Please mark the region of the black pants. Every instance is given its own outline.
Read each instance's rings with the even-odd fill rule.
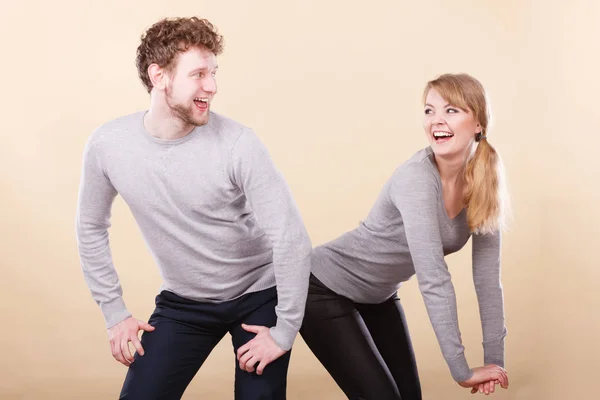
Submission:
[[[212,350],[228,331],[232,335],[234,352],[256,335],[242,329],[241,323],[271,327],[276,324],[275,307],[277,303],[276,288],[271,288],[266,290],[245,295],[237,299],[219,304],[198,302],[185,299],[169,291],[163,291],[156,298],[156,308],[149,321],[156,329],[152,332],[143,332],[141,343],[146,353],[143,357],[136,354],[135,360],[129,368],[121,393],[120,398],[129,400],[180,399],[188,385]],[[286,383],[290,352],[266,366],[262,375],[242,371],[235,356],[235,400],[274,399],[286,399]]]
[[[356,400],[380,400],[395,399],[410,400],[421,399],[420,382],[413,350],[407,329],[403,310],[397,295],[380,304],[358,304],[333,292],[311,274],[305,317],[300,333],[307,344],[349,399]]]

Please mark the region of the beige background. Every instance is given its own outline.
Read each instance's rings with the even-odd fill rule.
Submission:
[[[80,271],[74,235],[74,218],[82,149],[91,130],[109,119],[145,108],[149,100],[134,70],[135,49],[142,31],[162,16],[205,16],[214,22],[226,38],[226,52],[220,57],[219,90],[214,109],[254,128],[268,147],[292,189],[315,246],[353,228],[367,213],[385,180],[399,163],[426,144],[421,125],[421,91],[426,81],[443,72],[468,72],[480,79],[489,90],[495,118],[490,137],[505,159],[514,204],[514,220],[504,242],[503,278],[508,329],[506,366],[511,378],[511,389],[493,395],[498,399],[597,399],[600,336],[597,249],[600,243],[599,137],[600,4],[597,0],[545,1],[444,0],[351,2],[345,1],[173,1],[34,1],[3,1],[0,10],[2,121],[0,155],[1,314],[0,393],[1,399],[116,399],[126,370],[111,357],[100,311],[91,298]],[[148,318],[161,281],[125,203],[119,198],[115,204],[111,242],[128,306],[137,318]],[[452,381],[440,352],[414,279],[400,289],[417,355],[425,399],[462,399],[471,396]],[[470,270],[470,246],[449,259],[459,302],[461,330],[471,366],[482,363],[481,332]],[[341,392],[299,338],[294,349],[289,376],[289,399],[343,399]],[[232,399],[234,359],[228,336],[214,351],[183,398]]]

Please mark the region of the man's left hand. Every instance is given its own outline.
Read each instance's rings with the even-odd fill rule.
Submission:
[[[238,349],[237,354],[237,358],[241,369],[248,372],[254,372],[257,363],[256,371],[257,375],[262,375],[264,368],[270,363],[285,354],[287,352],[281,349],[275,342],[271,336],[269,327],[242,324],[242,328],[249,332],[256,333],[256,336]]]

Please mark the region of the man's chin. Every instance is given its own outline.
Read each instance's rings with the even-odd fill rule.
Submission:
[[[204,118],[200,119],[196,119],[193,121],[193,125],[198,126],[202,126],[207,124],[209,120],[208,115]]]
[[[205,112],[200,113],[193,109],[184,109],[177,107],[171,107],[175,116],[182,121],[190,125],[196,126],[200,126],[208,124],[210,111],[206,110]]]
[[[208,110],[204,112],[202,116],[195,116],[192,118],[190,118],[190,119],[195,126],[201,126],[207,124],[209,120],[209,112]]]
[[[192,116],[188,114],[183,120],[186,123],[193,126],[197,127],[202,126],[207,124],[209,119],[207,114],[205,117]]]

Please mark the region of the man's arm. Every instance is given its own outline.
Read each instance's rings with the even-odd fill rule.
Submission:
[[[274,165],[266,148],[252,131],[245,129],[232,149],[232,178],[237,186],[242,190],[255,214],[258,223],[266,233],[273,246],[273,261],[278,297],[278,303],[276,307],[277,321],[276,326],[270,329],[270,335],[280,349],[286,351],[290,350],[301,325],[304,314],[310,271],[310,255],[312,246],[299,212],[286,182]],[[243,346],[240,350],[243,354],[247,347]]]
[[[109,242],[108,229],[110,225],[111,208],[117,192],[106,175],[101,165],[97,147],[91,139],[86,146],[84,153],[76,216],[76,230],[77,242],[81,264],[84,276],[93,298],[100,307],[108,329],[131,315],[127,310],[122,297],[122,291],[116,270],[113,263]]]
[[[155,329],[144,322],[133,319],[126,307],[122,297],[122,290],[113,262],[109,244],[108,229],[110,225],[111,207],[117,192],[106,175],[101,165],[97,147],[91,139],[87,144],[84,153],[76,216],[76,232],[77,242],[81,264],[85,279],[95,301],[100,307],[104,317],[110,341],[111,349],[114,358],[125,365],[129,365],[133,360],[128,343],[132,342],[138,353],[143,354],[143,350],[137,335],[139,329],[150,330]]]

